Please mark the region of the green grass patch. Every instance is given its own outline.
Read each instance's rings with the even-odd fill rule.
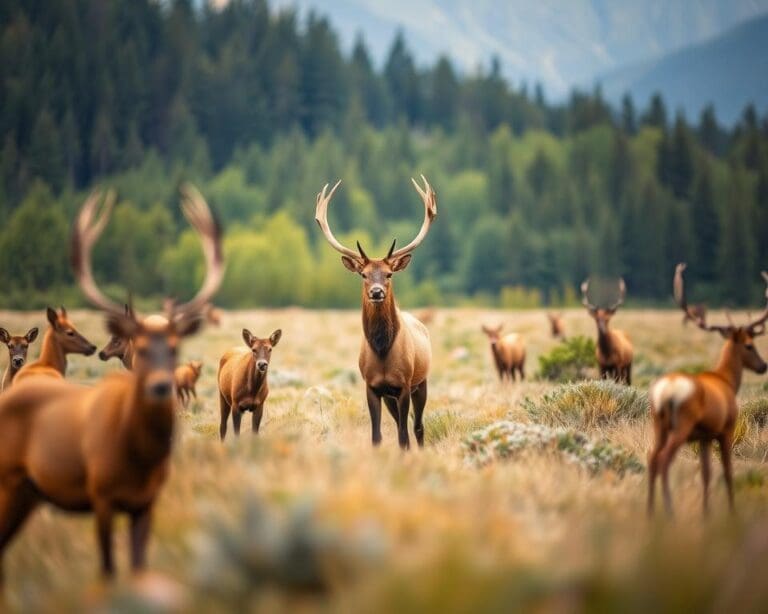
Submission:
[[[596,368],[595,344],[593,339],[582,336],[568,338],[548,353],[539,356],[539,377],[547,380],[559,382],[568,382],[581,380],[588,376],[590,370]]]

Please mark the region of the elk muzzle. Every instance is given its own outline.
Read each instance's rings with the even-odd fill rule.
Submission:
[[[259,372],[264,373],[267,371],[269,363],[265,360],[262,359],[257,361],[257,368]]]
[[[156,401],[163,401],[168,399],[172,396],[174,385],[173,379],[170,373],[163,371],[151,372],[146,378],[145,385],[145,391],[148,397]]]
[[[11,361],[11,363],[14,369],[18,369],[22,367],[23,366],[25,362],[25,358],[21,356],[14,356]]]
[[[368,296],[371,301],[375,303],[383,302],[386,298],[386,291],[384,287],[380,284],[373,284],[368,290]]]

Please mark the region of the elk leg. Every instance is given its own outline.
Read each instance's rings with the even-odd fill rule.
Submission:
[[[423,447],[424,443],[424,437],[423,414],[427,399],[427,380],[424,380],[412,393],[411,397],[414,409],[414,433],[419,447]]]
[[[190,395],[196,400],[197,400],[197,396],[195,387],[194,386],[187,392],[192,394]]]
[[[518,370],[521,382],[525,380],[524,368],[524,365],[522,364],[518,366]]]
[[[242,406],[236,406],[232,411],[233,430],[236,436],[239,436],[240,432],[241,422],[243,410]]]
[[[370,386],[366,386],[366,394],[368,407],[371,420],[372,432],[372,442],[375,447],[380,444],[382,439],[381,432],[381,398]]]
[[[5,550],[39,502],[39,500],[30,484],[22,482],[20,486],[13,488],[7,488],[0,492],[0,586],[4,580],[2,565],[2,558]]]
[[[667,431],[665,426],[661,424],[659,418],[654,419],[655,442],[654,446],[649,454],[648,463],[648,494],[647,511],[649,518],[653,514],[655,506],[656,479],[658,474],[660,454],[666,443],[667,437]]]
[[[398,427],[398,441],[401,448],[405,450],[409,449],[410,445],[408,431],[408,416],[410,409],[410,387],[404,386],[398,399],[399,418]]]
[[[395,422],[399,428],[399,412],[396,399],[390,397],[384,396],[383,399],[384,403]]]
[[[700,459],[702,479],[703,489],[703,498],[702,505],[703,513],[706,517],[709,511],[708,502],[710,475],[710,440],[702,440],[700,443]]]
[[[626,366],[625,379],[627,385],[630,386],[631,384],[632,379],[631,374],[632,369],[632,365],[630,362],[630,364]]]
[[[259,430],[263,414],[263,403],[259,403],[254,406],[252,413],[252,433],[257,434]]]
[[[508,369],[507,373],[509,378],[512,382],[516,381],[516,374],[514,366],[512,366]]]
[[[226,435],[227,429],[227,424],[231,409],[224,396],[220,393],[220,439],[223,441]]]
[[[721,459],[727,491],[730,512],[734,512],[734,497],[733,488],[732,465],[731,459],[732,445],[732,432],[722,434],[718,439],[720,448]]]
[[[673,517],[674,513],[669,482],[669,468],[679,448],[687,440],[687,432],[685,437],[681,437],[681,433],[672,433],[668,438],[664,447],[659,456],[659,460],[665,507],[668,516]]]
[[[112,537],[113,521],[113,511],[110,501],[98,500],[94,504],[94,510],[96,517],[96,524],[98,541],[100,546],[102,574],[107,578],[111,578],[114,574],[113,549]]]
[[[130,540],[131,562],[133,571],[140,571],[145,567],[146,561],[146,548],[150,533],[152,509],[150,505],[135,513],[131,513]]]

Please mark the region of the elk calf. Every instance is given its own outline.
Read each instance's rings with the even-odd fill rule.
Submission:
[[[178,366],[175,370],[174,375],[175,386],[179,402],[186,408],[191,398],[197,399],[196,390],[196,384],[201,374],[202,366],[202,362],[198,361],[192,361],[186,364]]]
[[[550,324],[551,336],[554,338],[560,338],[561,340],[565,340],[565,327],[563,318],[561,313],[553,314],[555,313],[546,313]]]
[[[29,346],[37,337],[39,328],[33,327],[24,335],[13,336],[4,328],[0,328],[0,341],[6,344],[9,351],[9,363],[3,375],[2,382],[0,385],[0,390],[4,390],[9,387],[16,374],[26,362]]]
[[[228,419],[231,411],[234,434],[239,436],[242,413],[252,411],[252,433],[258,433],[263,414],[264,403],[269,393],[267,373],[272,351],[281,338],[281,329],[276,330],[266,339],[256,338],[248,329],[243,329],[242,336],[248,350],[232,350],[225,353],[220,360],[218,378],[221,417],[220,426],[220,436],[223,441],[226,435]]]
[[[40,355],[38,359],[23,366],[18,372],[13,380],[14,384],[30,376],[41,375],[63,378],[66,372],[68,354],[80,354],[88,356],[94,354],[97,348],[81,334],[77,330],[69,318],[63,305],[58,312],[50,307],[47,308],[47,317],[49,326],[44,335]]]
[[[492,328],[484,325],[481,330],[488,336],[492,355],[500,380],[503,381],[505,376],[512,381],[516,381],[516,372],[520,377],[521,381],[524,380],[524,366],[526,355],[525,345],[521,337],[514,332],[501,337],[502,324]]]
[[[669,482],[669,468],[679,448],[687,442],[698,442],[703,486],[703,512],[707,515],[710,472],[710,447],[712,441],[718,441],[730,509],[734,508],[731,458],[735,425],[738,411],[736,400],[744,368],[762,374],[768,370],[768,366],[758,353],[753,339],[766,332],[765,322],[768,318],[768,304],[761,316],[745,326],[717,326],[707,324],[704,317],[690,307],[686,300],[683,279],[684,263],[676,266],[674,281],[674,292],[677,303],[686,315],[702,330],[718,333],[725,339],[716,368],[696,375],[677,373],[665,374],[653,384],[650,391],[651,407],[655,442],[649,454],[648,514],[653,514],[656,476],[660,473],[666,510],[671,517],[673,510]],[[768,275],[764,271],[763,276],[768,283]]]

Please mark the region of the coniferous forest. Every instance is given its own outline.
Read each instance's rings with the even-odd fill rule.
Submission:
[[[674,263],[687,260],[694,297],[736,306],[760,301],[759,270],[768,268],[768,114],[748,105],[737,125],[722,125],[711,106],[698,117],[686,117],[656,95],[650,101],[625,98],[618,109],[606,104],[599,89],[573,93],[566,102],[550,102],[539,86],[507,79],[494,58],[473,74],[460,74],[446,56],[427,66],[417,65],[403,36],[396,36],[382,66],[374,61],[360,37],[349,51],[342,49],[332,24],[321,16],[272,11],[265,0],[233,1],[220,11],[185,0],[5,0],[0,11],[0,307],[32,307],[65,295],[78,302],[66,257],[70,221],[92,187],[116,188],[120,201],[95,257],[97,273],[115,297],[137,296],[155,300],[165,294],[190,295],[203,271],[198,245],[178,211],[178,187],[192,180],[216,209],[226,230],[228,274],[217,301],[228,307],[267,305],[345,306],[358,304],[359,281],[339,271],[338,255],[326,246],[314,223],[315,195],[327,181],[344,180],[331,207],[332,222],[350,242],[359,238],[369,253],[383,253],[394,236],[406,241],[421,221],[421,206],[409,179],[423,172],[439,193],[439,220],[397,287],[403,304],[454,304],[470,301],[508,306],[572,303],[580,282],[588,275],[625,277],[631,301],[667,302]]]

